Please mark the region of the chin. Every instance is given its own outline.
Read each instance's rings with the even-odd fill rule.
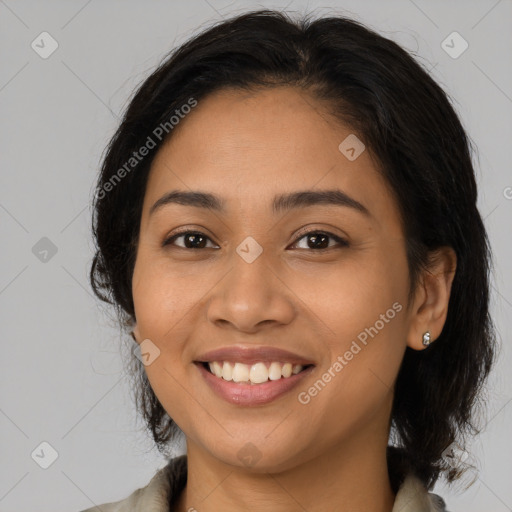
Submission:
[[[291,452],[287,444],[281,444],[281,448],[276,451],[273,443],[261,443],[245,440],[239,443],[232,443],[228,446],[226,451],[220,450],[217,444],[210,453],[212,457],[226,464],[237,468],[244,469],[252,473],[276,473],[284,471],[294,467],[299,463],[297,459],[299,453]],[[241,446],[233,452],[234,444]],[[296,444],[293,448],[297,449]]]

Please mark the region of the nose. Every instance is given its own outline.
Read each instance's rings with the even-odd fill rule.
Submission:
[[[291,323],[296,313],[294,305],[294,294],[270,264],[264,252],[253,261],[249,263],[235,251],[230,262],[230,269],[225,276],[212,291],[212,295],[207,303],[207,317],[209,321],[223,328],[230,326],[236,330],[248,333],[254,333],[266,325],[283,325]]]

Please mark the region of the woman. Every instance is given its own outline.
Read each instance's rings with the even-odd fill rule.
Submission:
[[[476,203],[477,193],[468,138],[446,95],[419,64],[396,44],[348,18],[336,17],[295,22],[279,11],[256,11],[232,18],[208,29],[173,52],[139,88],[109,146],[97,186],[93,229],[98,249],[91,268],[91,282],[98,297],[116,306],[121,322],[134,337],[137,405],[161,453],[183,432],[187,454],[168,461],[147,486],[114,503],[101,505],[102,511],[367,510],[378,512],[446,511],[444,500],[429,491],[441,475],[452,483],[467,469],[463,461],[465,433],[474,430],[471,414],[494,357],[494,329],[488,312],[490,248]]]

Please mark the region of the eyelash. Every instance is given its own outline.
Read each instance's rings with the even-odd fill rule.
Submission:
[[[327,231],[315,230],[311,230],[299,233],[298,238],[295,239],[294,245],[303,238],[307,237],[308,235],[315,234],[320,234],[325,235],[335,240],[339,244],[340,248],[349,246],[349,243],[344,239],[334,234]],[[198,235],[206,237],[207,239],[211,241],[209,237],[203,233],[199,231],[189,230],[183,230],[183,231],[176,233],[170,237],[164,240],[162,246],[166,246],[173,245],[172,243],[178,238],[185,235],[190,234]],[[336,247],[326,247],[328,248],[316,249],[309,249],[310,251],[317,252],[325,252]],[[180,249],[191,250],[201,250],[196,248],[196,249],[178,246],[175,246]]]

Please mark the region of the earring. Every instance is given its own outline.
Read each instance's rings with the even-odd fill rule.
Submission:
[[[427,331],[423,334],[422,342],[424,346],[429,346],[431,343],[430,333],[431,332]]]

